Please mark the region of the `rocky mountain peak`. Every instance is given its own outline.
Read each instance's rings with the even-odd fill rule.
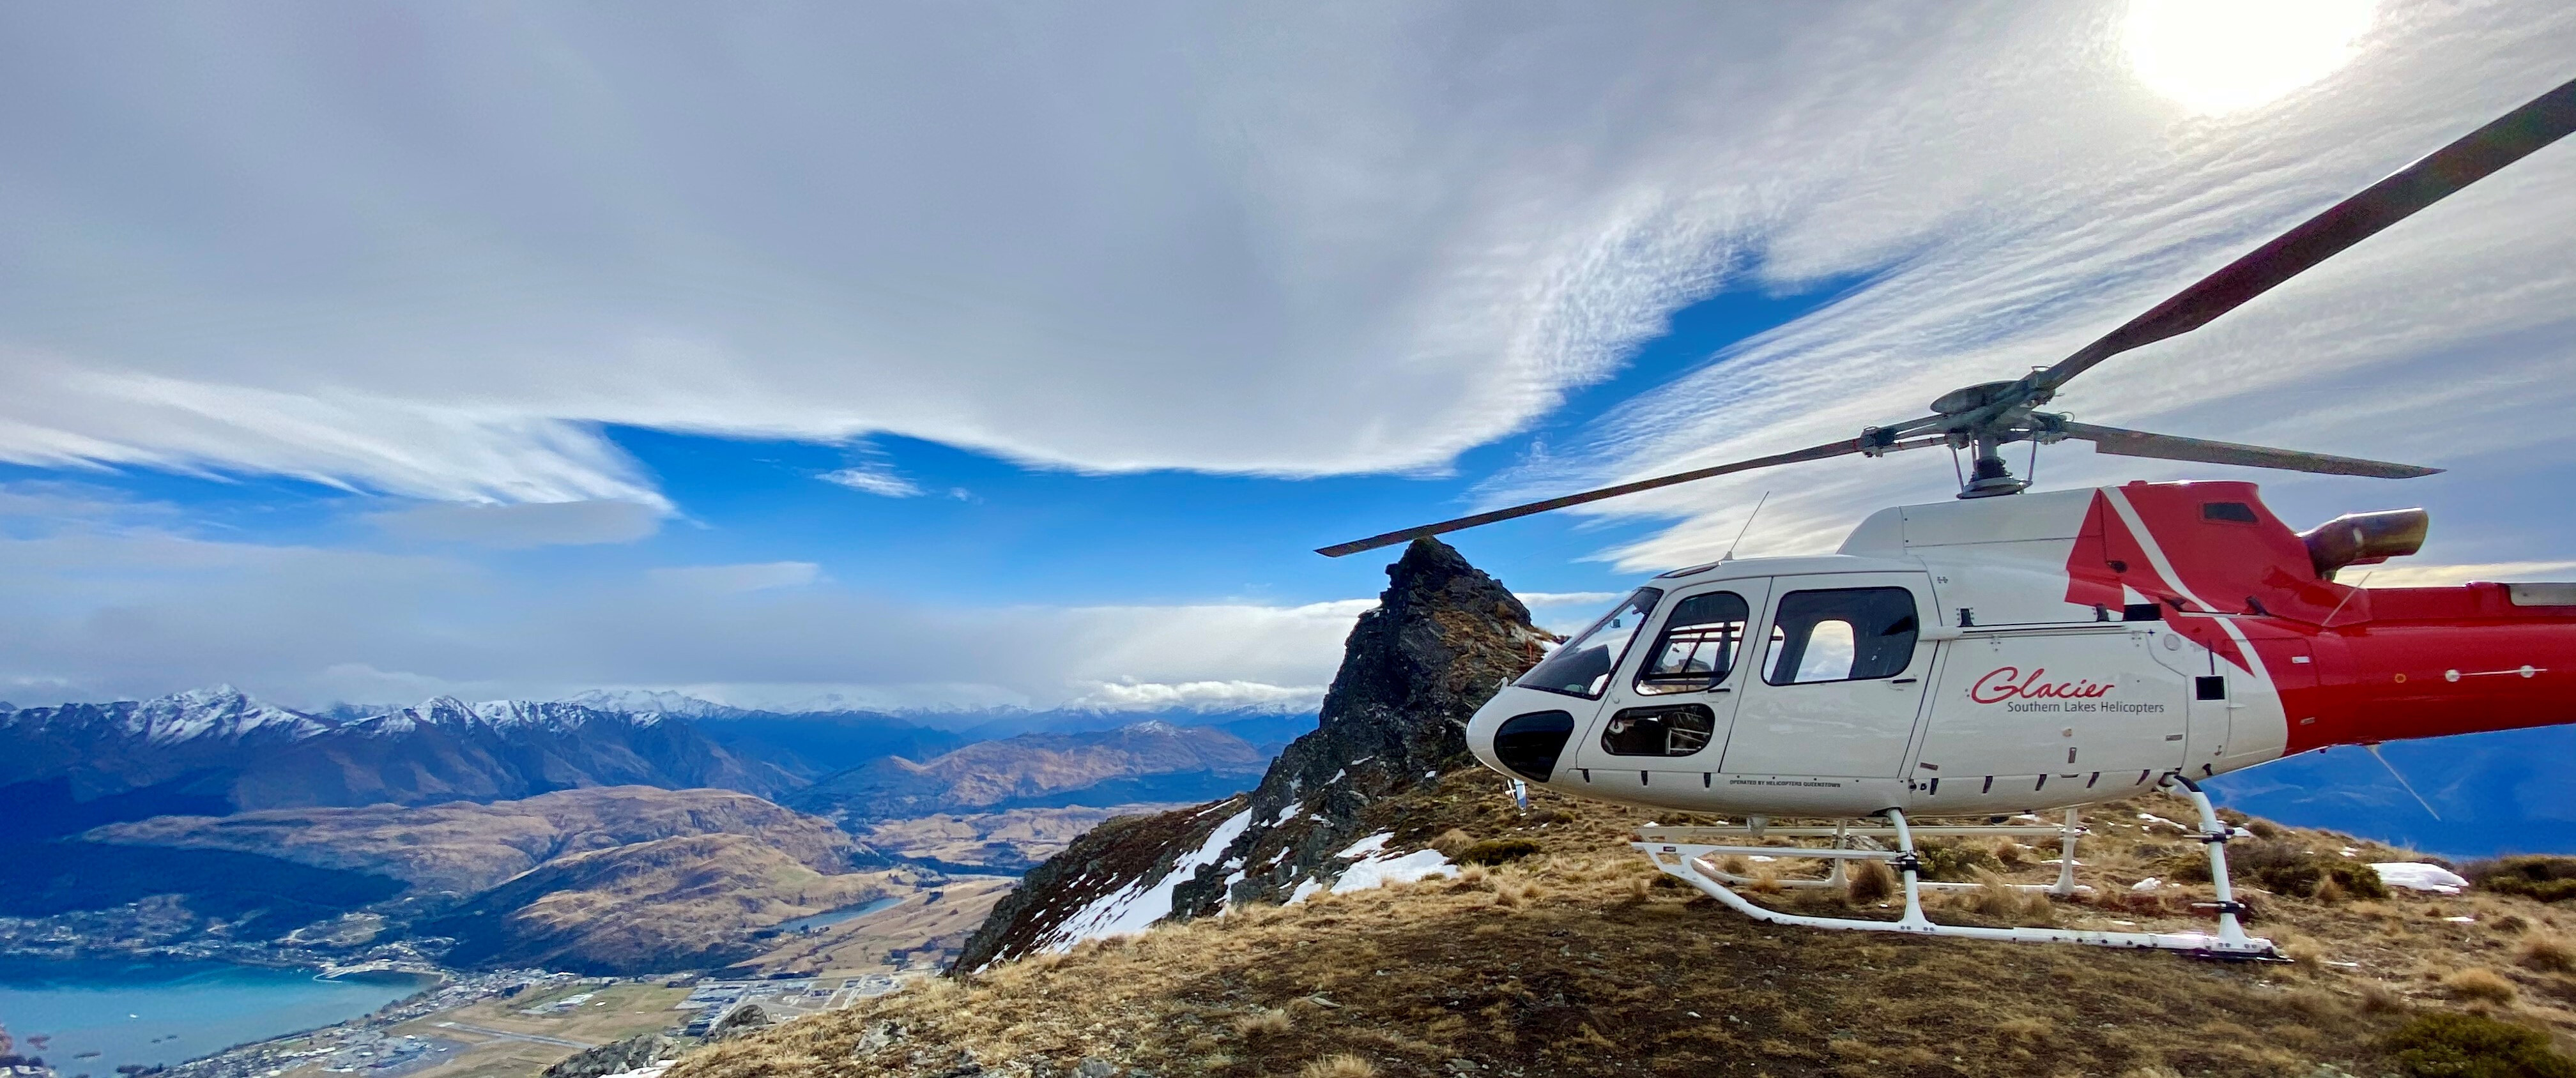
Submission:
[[[261,729],[283,730],[302,737],[327,730],[330,725],[305,714],[260,703],[230,684],[219,684],[161,697],[134,705],[126,720],[129,729],[158,744],[204,737],[237,738]]]
[[[1345,657],[1324,700],[1317,729],[1295,740],[1273,761],[1256,790],[1216,805],[1102,826],[1028,875],[1022,888],[1003,901],[968,943],[957,965],[960,970],[1070,944],[1088,936],[1133,931],[1162,918],[1207,916],[1233,904],[1281,901],[1337,878],[1363,831],[1362,812],[1381,799],[1431,784],[1437,774],[1469,764],[1463,725],[1498,686],[1534,665],[1554,637],[1532,624],[1527,608],[1502,585],[1442,542],[1418,538],[1388,570],[1389,583],[1376,608],[1362,615],[1346,641]]]
[[[1494,578],[1469,564],[1455,549],[1433,538],[1416,539],[1387,571],[1390,582],[1377,607],[1361,615],[1347,640],[1344,658],[1320,710],[1318,731],[1290,745],[1255,796],[1256,809],[1294,798],[1299,790],[1322,790],[1346,769],[1353,777],[1345,788],[1373,798],[1395,787],[1418,784],[1426,771],[1446,770],[1466,762],[1463,725],[1498,686],[1534,665],[1553,636],[1533,626],[1527,608]]]

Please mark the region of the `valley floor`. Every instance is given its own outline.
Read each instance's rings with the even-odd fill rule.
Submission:
[[[2101,1075],[2108,1076],[2381,1074],[2378,1040],[2415,1013],[2476,1009],[2563,1036],[2576,1028],[2568,912],[2515,896],[2400,893],[2376,900],[2255,894],[2254,930],[2284,942],[2293,963],[2233,966],[2159,954],[1781,929],[1752,922],[1662,878],[1624,842],[1647,814],[1541,796],[1528,815],[1513,812],[1492,775],[1472,770],[1370,810],[1400,848],[1497,838],[1528,838],[1539,852],[1494,869],[1247,910],[1048,954],[799,1021],[689,1055],[668,1078],[902,1075],[1067,1075],[1089,1059],[1135,1075],[1263,1075]],[[2093,895],[2073,902],[2021,902],[2014,892],[1967,892],[1943,898],[1935,919],[1991,924],[2002,910],[2078,926],[2187,929],[2207,886],[2131,887],[2149,875],[2166,877],[2199,848],[2159,820],[2184,819],[2179,801],[2158,797],[2096,811],[2078,856]],[[2331,834],[2264,827],[2269,839],[2326,858],[2393,860],[2396,853]],[[2054,875],[2053,851],[1972,850],[1998,878],[2037,882]]]

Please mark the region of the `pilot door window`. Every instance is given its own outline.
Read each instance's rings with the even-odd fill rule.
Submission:
[[[1715,728],[1715,713],[1706,705],[1692,703],[1630,708],[1619,711],[1604,725],[1602,748],[1612,755],[1677,757],[1695,754],[1711,742]]]
[[[1641,588],[1618,608],[1558,648],[1514,684],[1524,687],[1592,699],[1600,698],[1635,637],[1664,593],[1655,588]]]
[[[1634,690],[1644,695],[1706,691],[1722,684],[1734,667],[1749,618],[1749,606],[1741,596],[1723,591],[1690,596],[1676,602],[1639,675]]]
[[[1781,599],[1774,617],[1764,678],[1771,686],[1886,678],[1902,673],[1912,660],[1919,627],[1912,593],[1905,588],[1855,588],[1790,592]]]

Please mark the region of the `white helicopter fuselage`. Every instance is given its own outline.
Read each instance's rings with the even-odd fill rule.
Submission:
[[[1665,573],[1483,706],[1468,726],[1469,747],[1494,770],[1576,796],[1682,811],[1748,815],[1863,817],[1894,807],[1916,815],[2001,814],[2083,805],[2154,788],[2168,773],[2202,779],[2328,744],[2565,721],[2576,619],[2569,595],[2501,586],[2364,591],[2333,583],[2246,483],[2138,484],[1892,508],[1868,517],[1833,556],[1739,559]]]
[[[2020,812],[2102,800],[2146,789],[2168,772],[2218,773],[2278,757],[2285,742],[2285,717],[2267,683],[2231,685],[2230,700],[2194,701],[2194,676],[2212,673],[2212,654],[2159,621],[2101,621],[2093,606],[2064,603],[2065,565],[2092,490],[1893,509],[1869,518],[1835,556],[1739,559],[1666,574],[1647,585],[1657,594],[1613,671],[1582,687],[1505,686],[1473,719],[1468,737],[1486,763],[1509,775],[1534,777],[1494,754],[1495,731],[1514,716],[1564,711],[1573,735],[1539,784],[1589,798],[1686,811],[1794,816],[1862,816],[1892,807],[1918,814]],[[1658,685],[1641,676],[1676,609],[1697,596],[1739,596],[1747,615],[1721,675],[1694,685]],[[1781,603],[1800,593],[1852,595],[1905,610],[1916,622],[1902,653],[1855,671],[1846,640],[1886,625],[1804,626]],[[1611,735],[1614,720],[1628,733],[1642,711],[1702,708],[1666,725],[1664,742]],[[1836,655],[1783,668],[1792,636],[1805,627],[1810,652],[1829,642]]]

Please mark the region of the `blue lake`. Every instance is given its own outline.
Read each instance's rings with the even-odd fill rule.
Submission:
[[[776,926],[778,931],[793,934],[805,932],[854,919],[898,905],[902,900],[901,896],[888,896],[855,906],[841,908],[784,922]]]
[[[263,969],[215,963],[0,962],[0,1023],[16,1040],[18,1053],[42,1056],[68,1078],[85,1073],[97,1078],[114,1078],[117,1065],[176,1064],[243,1043],[333,1024],[364,1015],[428,986],[424,979],[399,974],[317,981],[309,971]],[[30,1044],[31,1036],[48,1038],[42,1048]]]

